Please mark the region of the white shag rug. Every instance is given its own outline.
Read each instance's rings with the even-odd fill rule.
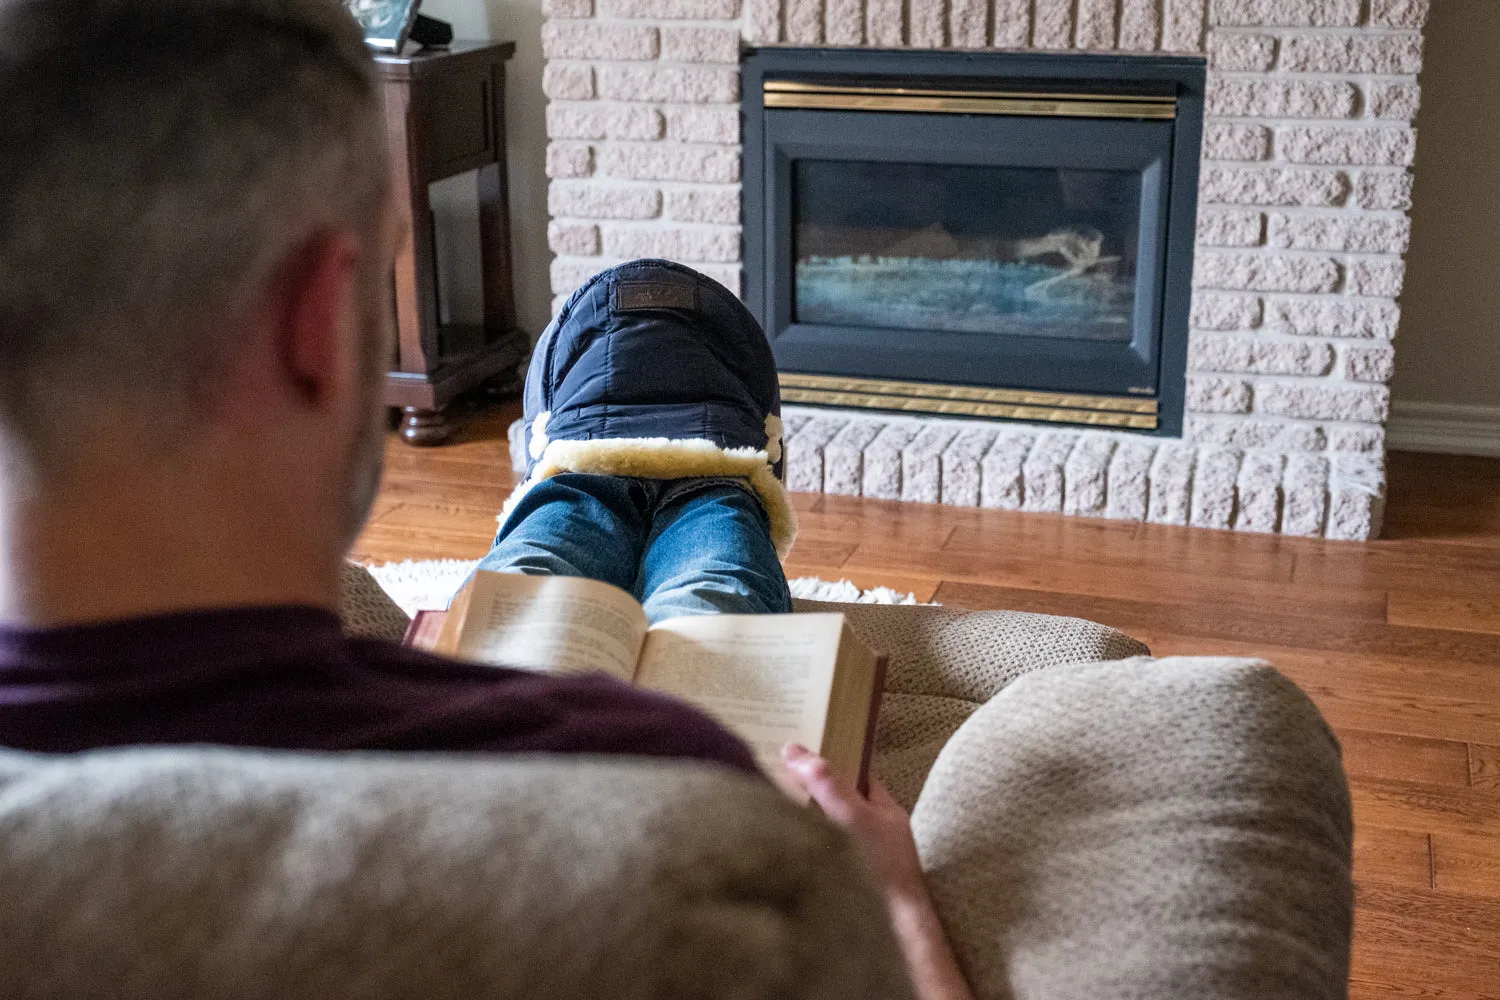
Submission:
[[[377,582],[409,616],[423,609],[443,609],[476,566],[477,561],[442,559],[366,565]],[[791,594],[797,598],[831,602],[893,604],[917,604],[913,593],[904,594],[886,587],[862,590],[848,580],[830,581],[815,577],[803,577],[789,580]]]

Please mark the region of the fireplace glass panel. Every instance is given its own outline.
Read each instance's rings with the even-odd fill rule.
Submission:
[[[794,316],[798,323],[1039,337],[1069,340],[1129,342],[1133,336],[1141,184],[1136,170],[1069,169],[801,159],[793,163]]]

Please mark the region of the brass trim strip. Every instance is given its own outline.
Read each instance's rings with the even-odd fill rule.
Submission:
[[[1067,117],[1105,117],[1175,119],[1175,97],[1014,91],[977,91],[865,86],[843,86],[772,80],[763,83],[763,102],[765,107],[829,110],[857,110]]]
[[[783,372],[778,375],[783,390],[793,389],[860,394],[871,394],[991,404],[1011,404],[1032,407],[1093,410],[1128,414],[1155,415],[1158,411],[1158,400],[1083,394],[1072,394],[1033,390],[1018,390],[877,379],[868,379]]]
[[[787,389],[781,394],[784,402],[820,404],[892,411],[929,413],[939,415],[972,416],[1155,430],[1159,424],[1156,416],[1061,408],[1048,408],[1020,405],[941,400],[885,395],[867,395],[826,391]]]

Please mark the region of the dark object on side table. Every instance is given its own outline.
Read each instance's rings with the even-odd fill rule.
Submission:
[[[455,397],[498,375],[511,373],[525,356],[530,340],[516,327],[512,272],[504,111],[504,64],[514,53],[514,43],[458,42],[451,49],[423,50],[407,55],[377,55],[376,64],[383,85],[398,207],[410,223],[411,241],[397,257],[393,282],[399,348],[385,386],[385,403],[405,410],[400,433],[410,445],[434,445],[444,442],[452,431],[442,411]],[[429,185],[436,181],[477,169],[484,322],[478,325],[440,322],[439,283]]]
[[[454,29],[450,23],[419,13],[410,31],[409,40],[426,47],[440,47],[450,45],[454,38]]]

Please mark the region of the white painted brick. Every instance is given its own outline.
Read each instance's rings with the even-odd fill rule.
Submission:
[[[1107,510],[1109,466],[1118,442],[1118,438],[1102,433],[1084,433],[1067,458],[1064,470],[1065,494],[1063,504],[1064,513],[1076,515],[1103,516]]]
[[[1226,529],[1232,526],[1235,510],[1236,487],[1242,456],[1239,451],[1226,449],[1204,449],[1199,454],[1195,469],[1189,524],[1199,527]]]
[[[783,0],[784,16],[784,24],[787,40],[792,43],[806,45],[818,45],[823,42],[822,25],[822,0]]]
[[[992,0],[991,5],[993,13],[993,45],[998,48],[1024,48],[1028,46],[1031,34],[1031,0]],[[868,0],[872,7],[877,0]]]
[[[1378,383],[1388,383],[1394,373],[1394,350],[1389,345],[1369,346],[1360,346],[1350,345],[1345,347],[1342,353],[1342,373],[1345,378],[1354,381]]]
[[[543,0],[542,7],[543,14],[549,18],[589,18],[593,16],[594,12],[593,0]]]
[[[605,105],[604,122],[608,138],[635,140],[651,140],[660,139],[664,132],[663,114],[654,108],[626,104],[616,105]]]
[[[903,0],[866,0],[866,30],[867,44],[874,47],[900,47],[905,45],[905,21]]]
[[[1360,24],[1361,0],[1215,0],[1211,18],[1214,25],[1265,27],[1281,26],[1300,27],[1352,27]]]
[[[547,135],[555,139],[602,139],[606,137],[603,106],[597,103],[562,103],[553,101],[545,108]]]
[[[1415,146],[1415,133],[1411,128],[1390,126],[1353,128],[1301,126],[1279,129],[1276,141],[1278,156],[1290,162],[1325,165],[1346,165],[1406,166],[1412,163]]]
[[[1396,119],[1410,121],[1415,118],[1420,105],[1420,85],[1415,82],[1399,82],[1377,81],[1368,85],[1367,90],[1370,112],[1374,117],[1382,119]]]
[[[716,20],[733,20],[739,16],[739,0],[598,0],[601,14],[609,17],[655,19]]]
[[[947,505],[973,507],[979,506],[981,486],[981,461],[990,449],[998,435],[998,428],[981,424],[964,429],[942,455],[942,502]]]
[[[1246,413],[1250,411],[1252,395],[1250,383],[1244,380],[1191,374],[1187,377],[1186,408],[1189,412],[1204,413]]]
[[[1161,0],[1122,0],[1119,45],[1121,49],[1134,52],[1148,52],[1157,49],[1161,25]]]
[[[902,452],[919,431],[918,425],[910,423],[888,424],[865,450],[862,489],[862,496],[884,499],[899,499],[901,494]]]
[[[1328,446],[1331,450],[1364,453],[1385,451],[1385,432],[1382,427],[1356,424],[1330,426],[1328,434],[1329,442]]]
[[[1296,451],[1320,452],[1327,447],[1327,437],[1319,424],[1283,420],[1236,416],[1211,416],[1191,413],[1186,420],[1187,428],[1185,438],[1203,445],[1241,449],[1264,448],[1285,452]]]
[[[951,43],[956,48],[975,49],[987,47],[989,39],[988,25],[989,17],[989,7],[986,0],[950,0],[949,13],[949,32]]]
[[[1230,334],[1194,332],[1190,337],[1188,367],[1190,371],[1318,376],[1330,373],[1334,362],[1334,352],[1329,344],[1321,341],[1269,339],[1263,336],[1238,336]]]
[[[1205,23],[1205,0],[1164,0],[1164,10],[1162,40],[1162,49],[1171,52],[1202,52]]]
[[[657,58],[659,50],[656,27],[592,21],[573,21],[549,19],[541,27],[542,52],[546,59],[611,60],[648,60]]]
[[[1158,448],[1151,468],[1147,520],[1153,523],[1184,525],[1188,523],[1193,487],[1193,475],[1198,449],[1192,445],[1179,442],[1166,442]]]
[[[825,11],[824,37],[827,44],[831,46],[861,46],[864,41],[864,6],[861,0],[826,0]]]
[[[1073,22],[1072,0],[1034,0],[1034,18],[1031,45],[1040,49],[1065,49],[1071,47]]]
[[[1203,159],[1217,161],[1255,161],[1268,159],[1271,154],[1271,131],[1267,126],[1224,122],[1210,122],[1205,125],[1202,149]]]
[[[1114,48],[1117,29],[1117,17],[1116,0],[1077,0],[1077,22],[1075,30],[1075,43],[1077,48],[1091,50],[1110,50]]]
[[[666,61],[678,62],[739,64],[741,41],[740,31],[731,28],[666,26],[661,29],[661,58]]]
[[[599,96],[609,99],[629,101],[667,101],[685,103],[732,103],[738,99],[738,70],[730,68],[702,67],[643,67],[628,65],[602,65],[598,78]]]
[[[946,44],[946,20],[945,9],[947,5],[943,0],[930,0],[924,3],[908,4],[908,45],[913,48],[943,48]]]
[[[1341,171],[1286,168],[1225,167],[1205,164],[1200,185],[1200,198],[1203,203],[1278,206],[1302,206],[1321,207],[1342,205],[1349,193],[1350,185],[1348,177]]]
[[[747,0],[747,8],[746,39],[753,44],[773,44],[783,40],[781,32],[781,0]]]
[[[1065,464],[1079,437],[1077,433],[1066,431],[1044,431],[1038,437],[1023,463],[1024,489],[1023,510],[1037,512],[1061,512],[1065,491]]]
[[[1334,456],[1329,485],[1329,502],[1325,538],[1362,541],[1378,536],[1384,509],[1386,481],[1383,456],[1342,453]]]
[[[625,259],[662,258],[686,262],[733,263],[740,260],[740,232],[738,227],[675,226],[671,227],[647,226],[606,226],[603,232],[604,251],[607,255]]]
[[[1290,36],[1284,40],[1279,68],[1283,71],[1340,74],[1414,75],[1422,68],[1422,40],[1420,34],[1365,34],[1311,34]]]
[[[1245,455],[1240,468],[1236,488],[1236,512],[1233,528],[1242,531],[1273,534],[1279,527],[1282,502],[1281,482],[1285,465],[1285,456],[1276,453],[1250,452]]]
[[[1370,24],[1381,27],[1402,28],[1420,28],[1424,25],[1429,9],[1429,0],[1371,0]]]
[[[902,453],[902,476],[901,499],[910,502],[937,503],[941,498],[941,464],[942,454],[957,435],[959,428],[944,424],[930,424],[923,428]]]
[[[1268,235],[1271,246],[1302,249],[1404,254],[1409,246],[1410,220],[1405,216],[1369,216],[1340,214],[1298,214],[1272,213],[1268,220]]]
[[[1208,251],[1199,254],[1195,264],[1194,287],[1255,291],[1330,292],[1339,287],[1340,267],[1332,258],[1316,256],[1286,256]]]
[[[1272,331],[1297,335],[1390,340],[1395,336],[1400,316],[1400,309],[1394,302],[1372,301],[1364,302],[1312,298],[1304,299],[1271,300],[1267,307],[1267,325]]]
[[[1137,438],[1128,438],[1120,441],[1111,459],[1108,472],[1108,488],[1105,517],[1141,521],[1146,519],[1150,482],[1150,469],[1157,448],[1153,442]]]
[[[1259,297],[1198,290],[1192,294],[1190,324],[1195,329],[1227,331],[1256,328],[1261,325],[1263,313],[1262,303]]]
[[[738,107],[670,107],[665,110],[667,138],[674,141],[722,144],[737,144],[740,140],[740,121]]]
[[[824,491],[835,495],[860,496],[862,486],[864,450],[886,425],[877,421],[861,420],[851,420],[823,449]]]
[[[1021,508],[1025,495],[1024,463],[1037,438],[1033,432],[1006,428],[1000,431],[994,443],[981,461],[981,481],[980,506],[986,508],[1017,510]]]
[[[555,100],[586,100],[595,97],[595,91],[593,67],[587,64],[549,62],[545,67],[543,73],[543,92],[549,98]]]
[[[730,183],[740,180],[740,158],[736,150],[719,147],[704,147],[666,143],[608,145],[600,151],[600,168],[603,173],[618,178],[665,181],[670,180],[709,183]]]
[[[685,222],[735,224],[740,223],[740,188],[736,186],[717,188],[668,189],[665,193],[665,213],[667,218]]]
[[[1206,208],[1200,211],[1197,221],[1197,245],[1203,247],[1247,247],[1259,245],[1262,241],[1262,214],[1257,211]]]
[[[1282,534],[1306,537],[1322,537],[1327,507],[1329,463],[1323,456],[1308,454],[1288,454],[1282,486],[1283,500]]]
[[[1357,104],[1357,91],[1354,84],[1340,81],[1269,78],[1210,77],[1207,89],[1205,113],[1211,116],[1229,117],[1332,118],[1348,118],[1354,115]]]
[[[823,487],[824,446],[837,435],[847,421],[836,417],[814,417],[801,427],[798,432],[787,439],[785,447],[786,457],[785,463],[787,488],[794,492],[821,492]]]
[[[593,150],[589,145],[578,143],[549,143],[546,153],[546,173],[549,178],[586,178],[593,174]]]
[[[1269,382],[1260,384],[1255,390],[1255,409],[1257,413],[1303,419],[1319,419],[1383,424],[1389,415],[1389,390],[1383,385],[1353,384],[1323,381],[1300,382]]]
[[[800,431],[803,426],[814,417],[819,415],[822,411],[807,412],[803,411],[799,412],[785,407],[782,414],[783,430],[783,438],[788,439]]]
[[[597,256],[601,251],[600,233],[597,225],[584,225],[553,222],[548,225],[548,239],[549,247],[554,253],[567,256]]]
[[[1215,31],[1210,36],[1208,49],[1210,66],[1218,71],[1237,72],[1261,72],[1270,70],[1274,63],[1276,54],[1276,36],[1254,33],[1226,31]]]
[[[556,294],[570,294],[599,272],[610,266],[610,262],[599,258],[589,259],[558,257],[553,260],[550,266],[550,276],[552,291]]]
[[[1349,281],[1349,291],[1357,295],[1395,298],[1400,295],[1404,281],[1405,260],[1385,258],[1352,258],[1348,267]]]
[[[1362,208],[1378,210],[1408,210],[1411,206],[1412,176],[1409,172],[1380,171],[1382,172],[1366,171],[1360,174],[1355,185],[1355,202]]]
[[[646,219],[658,217],[661,207],[661,192],[654,188],[639,186],[591,182],[557,182],[550,185],[548,194],[549,214],[555,218],[606,219]]]

